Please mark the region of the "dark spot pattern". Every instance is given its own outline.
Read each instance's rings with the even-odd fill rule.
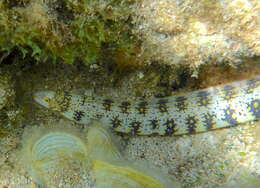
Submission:
[[[85,106],[84,105],[86,101],[87,97],[88,96],[84,95],[82,97],[81,104],[80,102],[81,106]]]
[[[139,133],[139,129],[141,126],[141,122],[137,121],[134,121],[130,123],[131,129],[130,133],[133,135],[137,135]]]
[[[204,130],[211,130],[217,128],[216,123],[216,115],[213,113],[221,109],[221,117],[224,124],[223,126],[219,125],[219,127],[235,126],[239,124],[240,120],[240,116],[246,115],[246,113],[250,113],[253,116],[252,119],[260,119],[260,98],[256,94],[246,96],[246,94],[256,93],[260,87],[260,78],[249,80],[237,83],[233,85],[227,85],[222,87],[218,87],[214,89],[217,93],[211,93],[211,90],[201,90],[187,95],[168,98],[162,98],[157,100],[155,106],[157,113],[162,113],[156,115],[155,119],[146,120],[148,119],[143,118],[139,115],[150,117],[149,111],[150,109],[149,103],[143,100],[133,104],[124,100],[120,103],[116,103],[110,99],[101,100],[102,107],[107,111],[112,111],[114,107],[118,107],[120,112],[115,112],[118,116],[110,119],[113,128],[124,126],[130,126],[123,131],[128,132],[134,135],[141,134],[147,130],[143,129],[142,119],[147,122],[148,130],[156,134],[159,132],[158,128],[164,127],[164,135],[170,135],[179,134],[177,128],[176,119],[166,119],[170,118],[169,113],[171,105],[180,113],[176,113],[176,118],[182,118],[186,117],[184,120],[187,127],[185,127],[187,133],[196,133],[197,131],[201,131],[198,123],[203,122]],[[81,105],[86,105],[89,101],[89,100],[86,95],[78,98],[73,96],[68,92],[63,92],[59,97],[55,98],[55,104],[61,104],[64,109],[73,108],[74,103]],[[220,102],[225,102],[224,106],[233,102],[235,102],[235,106],[241,104],[242,108],[246,101],[250,100],[250,96],[252,100],[247,103],[247,112],[240,110],[237,112],[235,108],[231,105],[223,110]],[[201,107],[210,105],[212,102],[212,96],[219,94],[220,98],[216,97],[216,109],[212,109],[201,112],[204,108],[199,108]],[[84,116],[86,112],[78,110],[79,111],[73,111],[73,120],[80,121],[84,120]],[[180,115],[183,113],[187,113],[186,111],[189,107],[189,102],[193,99],[199,107],[191,109],[185,116]],[[119,119],[125,115],[119,113],[123,113],[127,113],[127,119]],[[106,115],[107,118],[111,117],[109,112],[107,116],[103,111],[102,115]],[[201,110],[197,113],[189,112],[195,110]],[[243,100],[243,94],[245,94],[247,100]],[[169,100],[174,100],[174,103],[169,103]],[[133,115],[128,114],[135,110]],[[135,118],[134,115],[141,114],[136,116],[141,118]],[[239,94],[241,98],[236,98],[238,94]],[[154,111],[152,111],[151,116],[153,115]],[[235,101],[231,100],[235,98],[236,100]],[[243,93],[237,93],[242,91]],[[90,107],[96,107],[95,105]]]
[[[150,120],[151,124],[150,124],[152,127],[152,129],[155,129],[159,127],[159,121],[154,119],[155,120]]]
[[[249,111],[253,114],[256,119],[260,119],[260,101],[259,99],[255,99],[257,100],[254,100],[250,103],[248,105]]]
[[[176,126],[177,126],[173,119],[168,119],[164,125],[166,126],[165,134],[166,136],[170,136],[174,134],[176,131]]]
[[[249,94],[254,92],[255,89],[260,87],[260,78],[255,78],[257,79],[252,79],[247,81],[247,89],[246,87],[245,92]]]
[[[74,111],[73,115],[73,119],[77,121],[81,121],[82,117],[83,115],[84,117],[85,112],[83,111]]]
[[[187,120],[186,118],[186,123],[188,127],[188,133],[192,134],[195,133],[196,133],[196,127],[197,129],[196,123],[197,125],[197,118],[196,120],[195,116],[188,116]]]
[[[130,109],[131,103],[127,101],[123,101],[125,102],[122,102],[120,106],[119,106],[121,110],[122,113],[129,113],[128,110]]]
[[[183,111],[187,109],[187,103],[186,105],[187,98],[183,96],[178,96],[180,97],[176,97],[175,102],[175,106],[177,107],[178,111]]]
[[[122,125],[122,121],[117,117],[119,116],[115,116],[114,118],[113,116],[111,120],[112,128],[116,128],[121,126]]]
[[[205,125],[206,130],[211,130],[213,127],[215,123],[215,116],[209,113],[207,113],[203,115],[203,122]]]
[[[66,111],[70,108],[72,95],[69,92],[65,91],[65,92],[60,93],[62,94],[58,94],[56,99],[54,100],[56,100],[58,105],[59,105],[60,109],[61,112],[65,112]]]
[[[210,92],[206,91],[199,91],[197,94],[197,98],[198,106],[208,106],[211,102],[211,96]]]
[[[225,85],[227,86],[222,87],[221,91],[221,95],[223,99],[228,101],[232,99],[236,96],[236,92],[234,86],[229,85]]]
[[[166,99],[160,99],[159,101],[158,99],[157,105],[158,103],[158,108],[161,113],[165,113],[168,112],[168,105],[167,107],[168,100]]]
[[[238,125],[238,122],[236,117],[235,116],[235,110],[230,108],[229,106],[228,108],[224,110],[225,115],[224,113],[225,118],[223,119],[221,119],[229,123],[229,125],[234,126]]]
[[[102,104],[105,110],[107,111],[111,111],[112,103],[113,105],[114,101],[110,99],[104,99]]]
[[[138,110],[139,114],[146,115],[147,111],[147,107],[148,103],[145,101],[143,101],[137,104],[139,105],[135,108]]]
[[[64,92],[64,96],[63,101],[65,104],[67,101],[71,101],[72,95],[68,92]]]

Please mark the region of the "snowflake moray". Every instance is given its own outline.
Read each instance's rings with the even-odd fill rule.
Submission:
[[[40,91],[36,92],[34,97],[35,101],[44,106],[53,110],[59,111],[62,115],[69,119],[77,122],[83,124],[89,123],[93,120],[99,120],[105,124],[110,125],[115,131],[135,135],[164,135],[168,136],[177,135],[198,133],[220,128],[236,126],[239,124],[260,119],[260,76],[253,79],[234,82],[224,86],[212,87],[201,90],[191,92],[180,95],[161,98],[145,99],[138,99],[134,101],[114,99],[88,95],[79,95],[68,92],[55,93],[54,91]]]

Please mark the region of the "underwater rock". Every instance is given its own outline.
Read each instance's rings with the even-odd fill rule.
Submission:
[[[144,41],[142,45],[143,55],[146,59],[161,62],[171,65],[187,65],[194,70],[204,63],[213,64],[223,62],[227,62],[232,65],[242,62],[243,58],[260,55],[260,29],[259,25],[260,19],[259,15],[260,5],[259,0],[224,0],[212,1],[204,0],[200,1],[192,0],[177,1],[167,0],[142,0],[134,7],[135,13],[133,20],[136,27],[135,31],[140,37]]]
[[[134,41],[129,39],[130,32],[126,27],[128,26],[127,21],[131,12],[129,7],[130,1],[123,0],[118,2],[113,0],[103,1],[97,1],[93,0],[87,1],[76,0],[70,1],[54,1],[48,0],[44,1],[38,0],[25,0],[11,1],[0,1],[0,50],[9,53],[15,49],[21,52],[23,56],[33,58],[39,62],[46,62],[51,58],[54,62],[61,58],[64,63],[72,64],[75,62],[83,62],[86,64],[92,64],[102,56],[101,52],[104,45],[110,48],[111,44],[116,49],[111,52],[119,51],[127,47],[126,54],[129,50],[129,46],[135,46]]]
[[[9,98],[14,95],[13,84],[13,83],[9,74],[3,73],[1,70],[0,72],[0,109],[1,109],[5,106],[6,106],[8,102],[8,98]]]
[[[19,116],[20,118],[19,114],[21,111],[17,106],[15,103],[15,99],[16,95],[14,88],[14,81],[12,78],[11,74],[9,74],[9,72],[2,70],[0,72],[0,139],[5,136],[10,135],[15,130],[14,128],[16,124],[20,121]]]

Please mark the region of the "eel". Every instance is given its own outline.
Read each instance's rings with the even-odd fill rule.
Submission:
[[[114,98],[109,98],[84,94],[76,94],[68,91],[56,92],[48,90],[43,90],[35,92],[34,97],[35,101],[43,106],[59,112],[65,117],[81,124],[87,124],[94,120],[98,120],[105,124],[109,125],[115,131],[132,135],[160,135],[167,136],[189,134],[199,133],[216,129],[236,126],[243,123],[260,119],[260,77],[256,77],[251,79],[234,82],[226,85],[211,87],[205,89],[189,92],[179,95],[160,98],[128,100],[122,100]]]

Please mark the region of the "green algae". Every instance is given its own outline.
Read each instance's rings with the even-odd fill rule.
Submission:
[[[85,64],[90,64],[95,62],[102,58],[102,52],[107,51],[111,53],[122,50],[126,54],[131,53],[128,47],[137,45],[136,38],[135,40],[130,31],[130,15],[131,11],[130,6],[133,2],[125,0],[124,1],[112,0],[107,1],[83,0],[70,1],[66,0],[60,1],[47,1],[43,2],[38,0],[24,0],[10,1],[6,0],[0,2],[0,52],[3,54],[1,58],[5,57],[12,53],[15,49],[22,53],[23,57],[32,57],[38,62],[43,62],[49,60],[56,62],[61,61],[72,65],[76,60]]]

